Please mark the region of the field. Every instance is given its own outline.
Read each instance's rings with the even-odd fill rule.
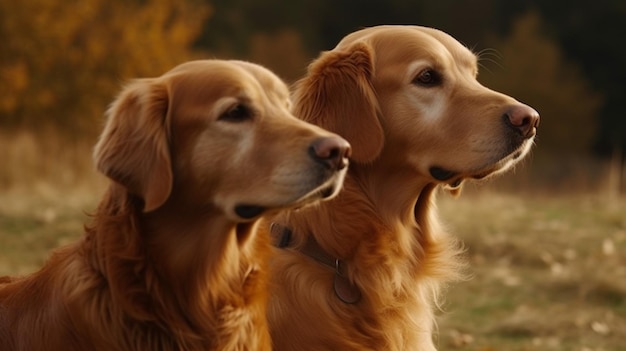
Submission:
[[[607,201],[604,197],[595,195],[527,196],[495,193],[479,189],[478,193],[455,200],[442,195],[440,205],[442,215],[451,228],[465,243],[470,264],[470,279],[450,287],[439,324],[440,332],[439,344],[442,350],[511,351],[534,350],[609,351],[626,350],[626,200]]]
[[[626,198],[606,195],[599,191],[574,193],[562,191],[555,193],[504,190],[492,184],[482,185],[466,187],[458,199],[442,192],[439,197],[441,217],[451,231],[465,243],[469,265],[468,280],[451,285],[446,292],[446,300],[439,315],[437,344],[441,350],[494,351],[556,350],[589,351],[626,351]],[[83,151],[74,153],[52,148],[52,152],[69,159],[81,172],[64,174],[61,168],[41,162],[31,162],[22,169],[16,166],[0,174],[4,180],[0,188],[0,274],[23,274],[33,271],[43,263],[51,250],[80,236],[84,224],[103,190],[103,181],[90,170],[89,155],[83,150],[90,147],[79,146]],[[5,162],[19,163],[20,158],[0,153]],[[30,151],[34,155],[41,151],[36,148]]]

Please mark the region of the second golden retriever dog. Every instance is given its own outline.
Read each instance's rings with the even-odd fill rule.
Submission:
[[[343,191],[334,199],[319,206],[282,214],[275,218],[272,228],[278,247],[270,269],[272,281],[268,314],[275,350],[340,350],[431,351],[437,349],[433,340],[434,314],[441,285],[458,277],[460,268],[459,246],[440,225],[434,204],[436,190],[441,186],[457,189],[465,179],[483,178],[508,169],[527,154],[532,145],[540,117],[535,110],[511,97],[484,87],[477,80],[477,56],[450,36],[438,30],[415,26],[380,26],[360,30],[345,37],[333,50],[323,53],[310,66],[307,75],[296,84],[294,94],[295,114],[346,138],[353,147],[350,167]]]
[[[266,285],[269,233],[258,226],[261,215],[331,197],[339,190],[345,174],[350,147],[344,139],[295,118],[289,111],[289,93],[284,83],[266,69],[250,63],[235,61],[206,60],[185,63],[159,77],[134,81],[125,88],[109,110],[107,123],[95,149],[96,166],[111,182],[81,240],[56,251],[41,270],[22,278],[0,278],[0,349],[13,351],[160,350],[269,350],[271,346],[266,321]]]

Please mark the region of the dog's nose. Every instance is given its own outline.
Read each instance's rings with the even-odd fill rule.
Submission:
[[[519,104],[508,107],[503,116],[506,124],[518,132],[523,138],[532,138],[536,133],[536,129],[539,124],[540,117],[538,112],[529,106],[523,104]]]
[[[348,164],[348,157],[350,156],[351,150],[350,144],[345,140],[339,137],[325,137],[314,140],[309,149],[309,152],[312,158],[318,162],[322,163],[333,170],[343,170]]]

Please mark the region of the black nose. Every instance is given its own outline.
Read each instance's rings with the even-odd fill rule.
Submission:
[[[350,156],[351,148],[349,143],[345,140],[339,137],[326,137],[314,140],[309,148],[309,153],[313,159],[325,165],[333,170],[341,170],[348,166],[348,157]]]
[[[507,125],[517,131],[523,138],[532,138],[536,133],[536,129],[539,124],[540,117],[537,111],[527,105],[519,104],[508,107],[503,115],[504,121]]]

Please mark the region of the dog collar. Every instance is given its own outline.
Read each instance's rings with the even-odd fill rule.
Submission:
[[[361,293],[357,286],[348,279],[345,264],[342,260],[331,255],[322,248],[312,235],[309,235],[306,240],[303,246],[299,248],[292,248],[312,258],[318,262],[333,269],[334,273],[333,286],[335,294],[341,301],[347,304],[354,304],[360,301],[361,297]],[[278,223],[272,223],[270,229],[271,235],[275,246],[282,249],[288,248],[292,237],[292,230]]]

